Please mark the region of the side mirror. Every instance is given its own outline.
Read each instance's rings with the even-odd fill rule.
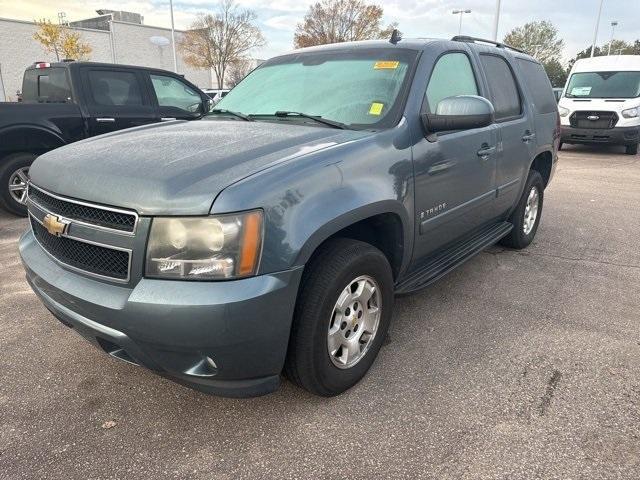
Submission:
[[[480,96],[467,95],[448,97],[440,101],[437,105],[435,113],[421,113],[422,122],[426,132],[431,133],[453,130],[464,130],[484,127],[492,124],[495,120],[495,113],[494,108],[490,101]]]

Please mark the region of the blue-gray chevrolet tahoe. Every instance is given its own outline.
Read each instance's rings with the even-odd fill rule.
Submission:
[[[298,50],[266,61],[239,84],[203,120],[166,122],[99,136],[48,152],[34,161],[28,193],[30,227],[18,245],[29,284],[54,316],[111,356],[147,368],[190,387],[224,396],[253,396],[275,391],[282,375],[317,395],[334,396],[356,384],[373,364],[391,322],[394,296],[423,288],[496,241],[518,250],[532,243],[541,218],[544,193],[556,167],[559,126],[556,102],[544,68],[529,55],[503,44],[472,38],[402,40],[395,33],[391,40],[347,43]],[[114,101],[128,107],[124,89]]]

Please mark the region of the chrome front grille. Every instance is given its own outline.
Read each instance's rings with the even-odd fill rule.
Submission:
[[[29,184],[27,202],[33,236],[45,252],[64,267],[95,277],[122,283],[129,282],[131,275],[133,247],[137,240],[135,233],[139,219],[137,213],[60,196]]]
[[[32,230],[36,239],[45,251],[64,264],[70,267],[104,277],[126,281],[129,275],[130,259],[130,252],[115,249],[63,236],[51,235],[42,224],[33,217],[30,218]]]
[[[32,202],[36,203],[45,210],[64,216],[66,218],[97,227],[130,233],[134,233],[137,222],[137,215],[133,212],[117,209],[109,208],[75,200],[66,199],[45,191],[33,185],[29,185],[28,194]]]

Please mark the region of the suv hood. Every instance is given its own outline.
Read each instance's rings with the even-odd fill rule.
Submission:
[[[212,118],[188,122],[174,122],[141,127],[104,135],[69,145],[44,154],[35,161],[30,170],[31,179],[34,184],[57,194],[97,203],[136,210],[140,215],[203,215],[208,213],[215,198],[224,188],[237,181],[278,163],[366,136],[372,132],[344,130],[277,122],[248,122]]]

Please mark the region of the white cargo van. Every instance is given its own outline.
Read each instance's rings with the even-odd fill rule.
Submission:
[[[561,143],[574,144],[588,144],[603,143],[626,146],[626,154],[637,155],[640,138],[640,55],[617,55],[590,58],[577,60],[572,68],[559,104],[562,132]]]

